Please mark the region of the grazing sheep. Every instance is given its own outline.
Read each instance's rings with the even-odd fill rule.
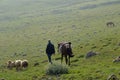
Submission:
[[[7,68],[9,69],[13,69],[11,68],[15,67],[15,62],[10,60],[7,62]]]
[[[17,60],[13,61],[9,60],[7,63],[7,67],[8,69],[12,69],[14,66],[18,72],[19,71],[23,69],[23,68],[27,68],[28,66],[28,60]]]
[[[16,60],[15,62],[16,70],[18,71],[24,69],[22,68],[27,68],[28,66],[28,60]]]
[[[23,68],[21,66],[22,60],[15,60],[15,66],[17,71],[21,70]]]
[[[28,66],[28,61],[26,60],[22,60],[21,65],[22,68],[27,68]]]
[[[7,68],[10,69],[11,69],[11,62],[13,61],[9,60],[6,64],[7,64]]]

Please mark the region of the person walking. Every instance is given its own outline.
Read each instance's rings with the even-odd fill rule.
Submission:
[[[46,53],[48,57],[48,61],[52,64],[52,62],[51,58],[52,54],[55,54],[55,50],[54,46],[51,42],[51,40],[48,40],[48,43],[46,49]]]

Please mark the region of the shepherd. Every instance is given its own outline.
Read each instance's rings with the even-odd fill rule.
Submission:
[[[54,46],[51,42],[51,40],[48,40],[48,43],[46,49],[46,55],[47,53],[49,63],[53,64],[52,63],[51,57],[53,53],[54,54],[55,54],[55,50]]]

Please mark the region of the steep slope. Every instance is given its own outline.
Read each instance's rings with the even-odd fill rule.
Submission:
[[[118,56],[119,56],[120,46],[120,31],[119,33],[120,27],[120,18],[119,20],[120,14],[120,1],[118,0],[64,0],[50,0],[52,1],[46,0],[11,0],[13,1],[7,0],[1,0],[0,3],[0,59],[0,67],[1,65],[0,72],[0,78],[3,78],[11,80],[32,80],[33,77],[36,76],[40,79],[41,77],[45,77],[47,78],[52,77],[52,79],[56,79],[56,77],[54,76],[49,76],[45,75],[45,71],[44,70],[45,68],[48,63],[47,62],[46,63],[47,59],[45,52],[45,51],[46,46],[48,38],[49,40],[50,38],[55,45],[56,51],[56,55],[52,57],[55,58],[59,58],[61,54],[57,54],[57,43],[63,41],[70,41],[72,42],[72,46],[75,57],[71,59],[71,65],[69,69],[69,74],[65,74],[60,76],[60,80],[72,80],[70,79],[77,80],[79,79],[84,80],[102,80],[106,79],[109,75],[113,73],[116,74],[120,79],[119,72],[119,68],[120,64],[114,64],[113,65],[112,60]],[[2,68],[5,64],[5,62],[10,59],[12,60],[19,59],[28,59],[30,65],[28,69],[24,71],[18,72],[14,70],[9,70]],[[87,52],[94,51],[100,53],[100,54],[92,58],[85,60],[87,59],[84,58]],[[111,21],[115,23],[115,27],[108,27],[107,28],[106,23],[110,21]],[[33,67],[34,63],[36,63],[37,62],[41,64],[37,67]],[[55,61],[60,62],[60,59]],[[40,68],[44,68],[42,71]],[[13,75],[9,74],[13,73]],[[24,77],[22,76],[25,75]]]

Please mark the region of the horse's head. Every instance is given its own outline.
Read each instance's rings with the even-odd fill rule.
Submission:
[[[58,50],[56,51],[60,52],[60,48],[62,44],[63,43],[58,43]]]
[[[74,56],[72,51],[71,42],[67,42],[69,43],[65,44],[67,52],[71,58],[72,57]]]

